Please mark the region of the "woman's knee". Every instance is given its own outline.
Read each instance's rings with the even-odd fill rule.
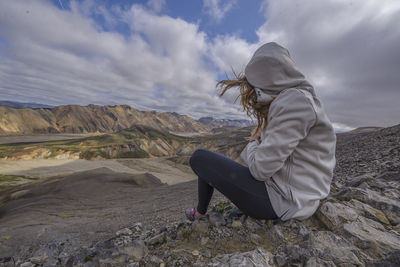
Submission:
[[[197,162],[202,159],[206,158],[206,156],[204,156],[210,152],[209,150],[200,148],[200,149],[195,150],[192,154],[189,160],[189,163],[192,168],[193,168],[196,163]]]

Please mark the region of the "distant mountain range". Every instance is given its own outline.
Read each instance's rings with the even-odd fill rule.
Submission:
[[[139,111],[127,105],[113,106],[101,106],[92,104],[87,106],[71,105],[59,106],[51,108],[29,108],[19,109],[0,106],[0,135],[30,134],[47,133],[114,133],[131,127],[137,125],[143,125],[151,127],[158,130],[165,130],[173,132],[206,132],[210,131],[210,127],[195,120],[185,115],[180,115],[176,113],[151,111]]]
[[[166,130],[172,133],[214,133],[228,131],[237,128],[256,126],[256,122],[240,119],[235,120],[229,119],[218,119],[211,117],[203,117],[197,120],[185,115],[181,115],[175,112],[140,111],[128,105],[106,106],[95,105],[91,104],[87,106],[73,105],[52,106],[34,103],[23,103],[8,101],[0,101],[0,135],[11,135],[49,133],[116,133],[122,130],[138,125],[148,126],[157,130]],[[361,127],[345,133],[338,133],[338,138],[347,138],[382,129],[382,127]]]
[[[216,119],[210,117],[206,117],[196,120],[186,115],[181,115],[175,112],[140,111],[128,105],[110,106],[101,106],[91,104],[87,106],[73,105],[66,105],[53,107],[34,103],[22,103],[7,101],[0,101],[0,135],[38,134],[43,133],[115,133],[132,127],[136,125],[148,126],[158,130],[166,130],[175,133],[203,133],[210,132],[213,128],[228,127],[240,128],[252,125],[250,121],[242,120]]]
[[[10,101],[1,101],[0,99],[0,106],[8,107],[13,108],[18,108],[16,109],[23,108],[51,108],[55,106],[41,104],[35,103],[25,103]]]
[[[230,126],[242,128],[243,127],[254,126],[257,124],[256,123],[249,120],[242,120],[236,119],[238,120],[224,119],[215,119],[212,117],[203,117],[199,119],[198,120],[198,121],[211,127],[212,128],[218,128],[226,126]]]

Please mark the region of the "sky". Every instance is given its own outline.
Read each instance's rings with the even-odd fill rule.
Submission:
[[[322,103],[337,132],[364,126],[376,126],[387,127],[400,123],[400,49],[400,0],[232,0],[102,0],[0,0],[0,100],[37,103],[53,105],[78,104],[118,105],[127,104],[139,110],[152,110],[174,112],[187,115],[195,119],[206,116],[230,119],[249,119],[240,105],[239,91],[233,88],[221,98],[215,85],[217,81],[232,76],[232,71],[241,73],[256,49],[266,42],[276,42],[287,48],[298,67],[314,87],[317,96]]]

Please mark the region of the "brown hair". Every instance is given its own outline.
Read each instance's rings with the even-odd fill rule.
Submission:
[[[264,130],[267,125],[267,118],[270,104],[261,103],[257,103],[256,100],[257,99],[255,91],[252,85],[249,83],[244,74],[237,74],[233,71],[235,79],[230,79],[222,80],[217,83],[216,87],[223,89],[219,96],[221,96],[229,89],[233,87],[239,87],[240,95],[235,99],[234,104],[239,96],[241,96],[241,104],[244,111],[246,111],[247,115],[251,117],[255,117],[257,120],[257,127],[253,135],[254,137],[259,130]]]

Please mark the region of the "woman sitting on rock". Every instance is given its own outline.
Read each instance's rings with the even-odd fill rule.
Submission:
[[[244,214],[259,219],[279,219],[284,221],[293,218],[303,220],[313,215],[319,206],[319,202],[329,194],[335,163],[336,134],[322,104],[315,94],[313,86],[305,80],[304,75],[298,70],[290,56],[289,51],[276,43],[272,42],[263,45],[256,51],[246,67],[243,75],[236,76],[236,80],[221,80],[217,85],[223,89],[220,96],[233,87],[240,87],[241,103],[248,116],[256,116],[258,123],[240,157],[246,166],[239,163],[219,153],[203,149],[197,149],[190,158],[190,166],[198,176],[198,207],[186,210],[187,217],[192,220],[205,215],[215,188],[233,202]]]

